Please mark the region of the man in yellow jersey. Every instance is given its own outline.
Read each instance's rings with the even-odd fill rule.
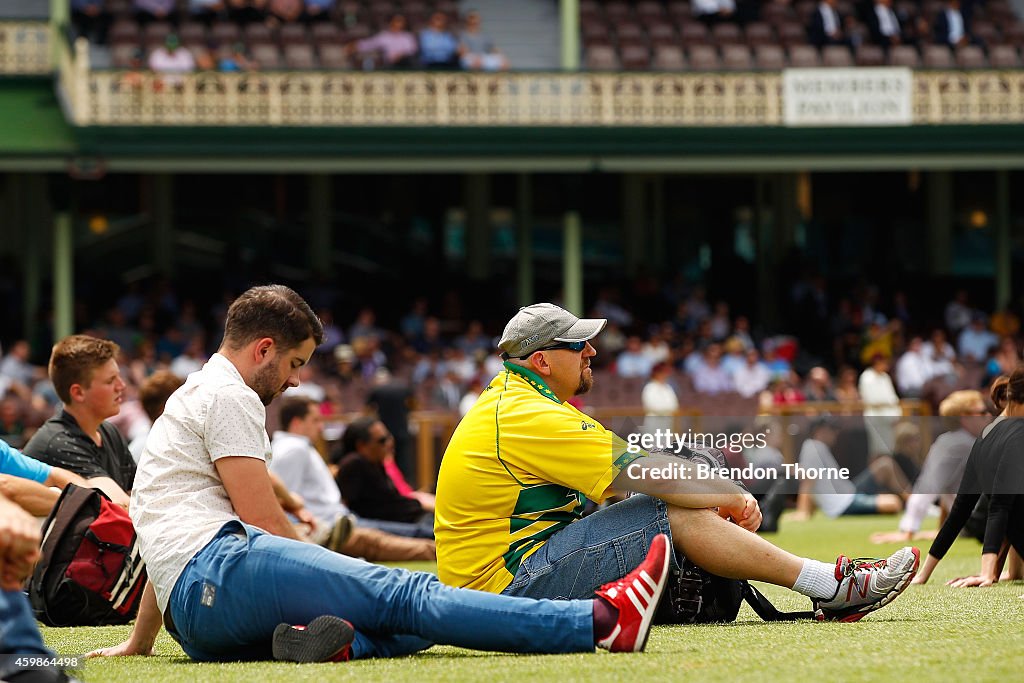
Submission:
[[[519,596],[564,599],[590,596],[594,587],[623,574],[641,561],[656,534],[669,534],[675,550],[706,570],[725,577],[763,581],[791,588],[813,599],[820,618],[853,621],[887,603],[908,585],[918,565],[918,549],[906,547],[884,561],[867,563],[840,556],[835,564],[796,557],[755,534],[762,518],[755,499],[726,478],[701,478],[694,467],[670,455],[631,452],[626,442],[566,401],[589,390],[594,380],[590,362],[597,352],[591,342],[605,326],[604,319],[580,319],[554,304],[542,303],[522,308],[508,323],[499,342],[505,369],[493,379],[458,426],[445,453],[438,478],[435,532],[440,579],[451,585]],[[600,503],[619,490],[641,493],[581,519],[585,497]],[[644,473],[668,468],[678,475],[668,480],[645,477]]]

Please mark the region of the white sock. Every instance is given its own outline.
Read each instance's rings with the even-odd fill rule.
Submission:
[[[813,599],[828,599],[834,596],[838,586],[838,582],[835,577],[835,565],[811,559],[805,559],[799,575],[792,589]]]

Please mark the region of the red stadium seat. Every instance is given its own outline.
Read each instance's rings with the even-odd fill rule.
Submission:
[[[883,50],[880,46],[864,44],[857,47],[855,51],[854,59],[856,66],[863,66],[874,67],[886,65],[886,58]]]
[[[648,25],[648,33],[650,40],[653,45],[671,44],[678,44],[680,39],[672,25],[664,22],[653,23]]]
[[[681,41],[684,46],[697,45],[711,45],[711,39],[707,27],[703,24],[699,23],[688,23],[680,25],[680,33]]]
[[[717,51],[714,47],[707,45],[694,45],[688,48],[688,59],[691,69],[696,70],[716,70],[721,69],[721,63]]]
[[[742,41],[742,34],[738,25],[734,23],[720,23],[713,26],[711,33],[712,39],[717,45],[736,44]]]
[[[753,62],[750,49],[746,44],[728,44],[721,46],[722,62],[725,69],[736,71],[750,71],[753,67]]]
[[[970,33],[975,37],[979,39],[986,45],[993,45],[1002,43],[1002,37],[993,22],[980,20],[975,17],[972,23]]]
[[[794,45],[788,48],[790,66],[796,68],[812,68],[821,66],[821,60],[818,51],[815,47],[808,45]]]
[[[627,70],[647,70],[650,66],[650,51],[645,45],[625,45],[620,50],[620,54],[623,68]]]
[[[806,28],[801,24],[794,22],[786,22],[775,26],[779,41],[784,47],[788,48],[795,45],[803,45],[808,43]]]
[[[260,69],[269,70],[278,69],[282,67],[282,58],[280,49],[276,44],[270,43],[258,43],[250,46],[250,52],[252,57]]]
[[[854,65],[853,57],[850,51],[846,46],[834,45],[829,45],[822,48],[822,62],[825,67],[849,67]]]
[[[1019,68],[1021,64],[1019,54],[1017,48],[1011,45],[998,45],[990,48],[989,53],[989,59],[990,65],[994,68]]]
[[[287,68],[295,70],[310,70],[316,68],[317,62],[312,46],[308,44],[289,44],[284,47],[284,63]]]
[[[651,66],[656,70],[663,71],[682,71],[686,69],[687,64],[681,47],[677,45],[656,45],[654,49],[654,58]]]
[[[913,68],[920,67],[921,63],[920,55],[915,47],[907,45],[899,45],[891,48],[888,58],[889,65],[894,66],[903,66]]]
[[[763,22],[751,22],[746,26],[745,31],[746,42],[752,46],[776,44],[776,40],[774,30],[770,24]]]
[[[620,61],[615,51],[611,46],[603,45],[594,45],[586,50],[585,64],[587,69],[594,70],[618,70],[621,66]]]
[[[319,62],[323,68],[336,70],[349,69],[352,67],[349,57],[343,45],[335,43],[324,43],[319,45]]]
[[[310,42],[306,27],[300,23],[288,23],[281,26],[279,32],[279,36],[282,46],[297,44],[307,44]]]
[[[786,60],[784,51],[782,47],[778,45],[758,45],[754,47],[754,56],[755,66],[760,69],[769,70],[780,70],[786,67]]]
[[[229,22],[217,22],[212,25],[210,31],[210,36],[213,41],[219,44],[227,44],[239,42],[241,39],[241,31],[237,23]]]
[[[956,48],[955,55],[955,63],[961,68],[970,69],[985,68],[987,65],[985,55],[981,48],[975,45],[964,45]]]
[[[946,45],[926,45],[923,49],[923,65],[928,68],[950,68],[954,66],[953,56],[951,51]]]

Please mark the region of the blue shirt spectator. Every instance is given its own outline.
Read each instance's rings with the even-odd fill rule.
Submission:
[[[53,467],[25,455],[2,440],[0,440],[0,474],[9,475],[34,481],[41,484],[47,480]]]
[[[970,325],[961,332],[958,339],[959,354],[963,359],[979,362],[985,361],[990,350],[998,344],[998,336],[986,329],[984,316],[975,316]]]
[[[427,68],[445,68],[457,66],[458,61],[459,43],[455,36],[447,29],[447,16],[440,12],[435,12],[431,17],[428,27],[419,33],[420,58],[422,65]]]

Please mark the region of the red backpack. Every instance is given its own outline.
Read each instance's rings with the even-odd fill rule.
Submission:
[[[36,619],[50,626],[89,626],[126,624],[136,616],[146,580],[146,572],[139,553],[137,538],[127,511],[111,502],[101,491],[69,484],[62,493],[43,526],[41,557],[30,580],[29,597]]]

